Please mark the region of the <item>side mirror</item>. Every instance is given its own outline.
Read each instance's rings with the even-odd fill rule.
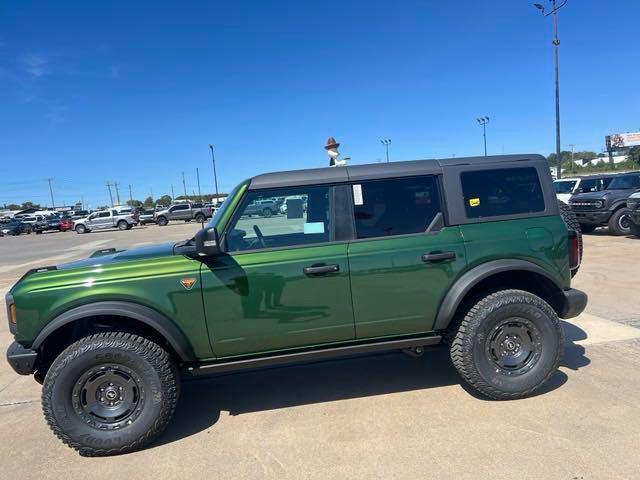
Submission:
[[[195,241],[196,251],[199,256],[213,256],[221,253],[217,229],[214,227],[209,228],[203,228],[198,231],[195,236]]]

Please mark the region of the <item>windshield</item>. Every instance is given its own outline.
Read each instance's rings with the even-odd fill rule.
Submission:
[[[632,176],[622,176],[616,177],[612,180],[607,189],[610,190],[620,190],[640,188],[640,175],[634,175]]]
[[[557,193],[563,194],[564,193],[572,193],[573,190],[577,182],[578,181],[572,180],[563,180],[559,181],[554,181],[554,186],[556,194]]]

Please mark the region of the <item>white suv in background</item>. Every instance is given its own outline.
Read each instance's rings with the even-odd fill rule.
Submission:
[[[579,193],[597,192],[606,189],[608,185],[614,176],[614,174],[601,174],[599,175],[592,175],[579,177],[565,178],[554,180],[554,186],[557,198],[567,204],[572,195]]]

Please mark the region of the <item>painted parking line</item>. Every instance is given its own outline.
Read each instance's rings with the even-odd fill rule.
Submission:
[[[586,345],[626,340],[640,338],[640,329],[586,313],[584,313],[568,322],[582,330],[586,334],[586,338],[577,339],[572,342],[581,345]]]

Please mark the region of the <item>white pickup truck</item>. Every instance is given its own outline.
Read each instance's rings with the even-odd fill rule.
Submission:
[[[136,219],[131,215],[125,213],[121,214],[114,210],[105,210],[92,213],[88,216],[74,221],[74,228],[76,232],[80,234],[89,232],[93,230],[107,229],[116,228],[120,230],[126,230],[130,229],[138,223]]]

